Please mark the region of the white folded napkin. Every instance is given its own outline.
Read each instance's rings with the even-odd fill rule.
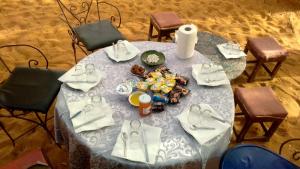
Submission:
[[[140,146],[137,146],[137,144],[130,144],[130,121],[126,120],[125,119],[122,128],[112,152],[112,155],[118,157],[134,161],[146,163],[145,150],[144,145],[140,143]],[[160,128],[151,126],[146,124],[142,124],[144,133],[145,141],[147,143],[147,147],[149,160],[148,164],[155,164],[155,159],[159,150],[161,139],[160,141],[160,136],[162,129]],[[124,143],[122,139],[122,132],[126,132],[128,137],[127,141],[126,142],[127,146],[126,157],[124,155]]]
[[[192,65],[193,67],[193,69],[195,69],[199,71],[199,72],[203,74],[206,73],[206,74],[211,73],[222,71],[223,71],[223,67],[220,65],[218,65],[211,63],[207,64],[196,64]]]
[[[208,142],[209,142],[215,138],[219,135],[226,132],[231,126],[231,125],[226,122],[226,120],[223,121],[225,122],[222,122],[216,119],[222,119],[209,105],[205,104],[199,104],[201,108],[201,110],[209,110],[210,114],[202,121],[201,125],[196,127],[204,127],[215,128],[214,130],[208,129],[193,129],[191,122],[188,120],[189,112],[189,108],[186,109],[179,115],[177,117],[180,122],[180,123],[184,130],[193,136],[200,145],[202,145]]]
[[[71,116],[71,120],[75,131],[77,133],[84,131],[96,130],[104,127],[111,126],[115,124],[113,119],[112,116],[113,112],[110,106],[105,101],[104,99],[101,104],[94,105],[91,110],[87,111],[88,112],[84,111],[78,112],[80,114],[76,114],[73,116]]]
[[[198,85],[217,86],[226,84],[230,84],[230,82],[227,77],[227,76],[222,67],[223,66],[211,64],[210,63],[208,67],[207,65],[209,64],[194,64],[193,66],[192,64],[192,75],[195,80],[196,80]]]
[[[90,89],[94,87],[105,77],[105,73],[100,71],[101,70],[96,69],[91,73],[85,73],[86,70],[85,69],[83,64],[78,64],[72,68],[67,72],[61,76],[58,80],[65,83],[72,88],[81,90],[85,92],[89,91]],[[82,67],[80,70],[76,70],[76,66],[77,67],[80,65]]]
[[[116,61],[117,62],[130,60],[131,59],[138,55],[140,52],[140,50],[131,43],[126,40],[122,40],[124,41],[118,41],[118,43],[108,47],[104,48],[104,51],[107,53],[108,57]]]
[[[92,101],[90,97],[86,94],[75,94],[69,93],[71,92],[64,88],[62,88],[63,93],[65,98],[66,103],[69,110],[70,116],[71,117],[75,116],[76,114],[77,113],[83,110],[85,106],[92,103]],[[105,102],[105,100],[102,96],[102,102]]]
[[[223,56],[227,59],[234,59],[239,58],[247,56],[246,55],[243,51],[234,49],[235,48],[229,49],[231,48],[227,46],[232,45],[231,43],[225,43],[217,45],[218,50],[220,51]],[[239,44],[234,44],[237,45]]]

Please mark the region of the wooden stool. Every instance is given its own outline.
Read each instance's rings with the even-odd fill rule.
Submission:
[[[277,99],[274,93],[271,88],[265,87],[259,87],[257,88],[248,89],[244,88],[237,88],[234,94],[235,100],[235,104],[239,106],[242,112],[240,113],[236,113],[236,116],[244,115],[245,119],[245,123],[239,135],[234,127],[233,129],[235,134],[237,138],[237,142],[240,142],[244,140],[255,140],[268,141],[270,138],[287,115],[287,112]],[[246,139],[244,138],[247,132],[253,123],[260,123],[265,133],[264,136]],[[272,122],[272,125],[267,129],[263,122]]]
[[[172,34],[176,30],[183,24],[180,18],[173,12],[159,12],[150,15],[150,24],[148,38],[149,42],[151,39],[152,38],[158,38],[158,41],[161,41],[161,38],[164,36],[168,37],[166,38],[171,38],[170,35],[171,32]],[[153,25],[159,34],[154,36],[152,34],[153,32]]]
[[[258,37],[256,38],[249,38],[248,37],[246,46],[244,51],[247,55],[248,49],[253,54],[256,59],[255,61],[247,61],[247,63],[256,63],[255,67],[251,74],[248,74],[245,69],[244,73],[248,76],[248,82],[250,82],[254,81],[254,79],[260,67],[263,66],[263,67],[271,77],[272,80],[278,71],[282,63],[286,58],[288,54],[287,50],[286,50],[281,46],[271,37]],[[270,62],[276,62],[276,64],[272,71],[264,64]]]

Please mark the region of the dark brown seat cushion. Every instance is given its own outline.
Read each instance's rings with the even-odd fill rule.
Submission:
[[[287,50],[286,50],[276,42],[276,40],[271,37],[258,37],[254,38],[248,38],[247,41],[247,47],[252,53],[256,58],[262,60],[266,62],[271,61],[278,61],[283,60],[287,57],[288,53]]]
[[[62,72],[53,71],[48,69],[31,68],[27,68],[17,67],[12,72],[10,76],[4,83],[0,88],[0,107],[16,110],[31,111],[39,112],[43,113],[47,113],[60,88],[61,84],[57,79],[64,73]]]
[[[277,98],[271,88],[265,87],[259,87],[257,88],[253,88],[249,89],[243,88],[237,88],[235,91],[235,96],[243,105],[250,117],[250,118],[263,117],[271,117],[282,118],[286,117],[287,113],[286,111]]]
[[[162,28],[169,28],[178,27],[183,24],[181,20],[176,14],[177,13],[171,12],[160,12],[152,14],[151,15],[151,16],[161,29]]]
[[[102,20],[95,23],[91,23],[82,25],[74,29],[80,41],[84,44],[87,49],[87,50],[92,51],[101,48],[109,46],[115,43],[119,40],[125,40],[125,39],[121,33],[119,32],[117,28],[115,28],[109,20]]]

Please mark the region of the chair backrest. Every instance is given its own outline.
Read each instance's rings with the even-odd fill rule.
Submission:
[[[115,23],[115,26],[119,28],[121,24],[121,15],[119,9],[115,6],[109,3],[97,0],[96,1],[94,7],[93,4],[94,4],[93,0],[83,0],[80,2],[76,2],[72,1],[67,5],[60,0],[56,0],[60,8],[61,12],[60,20],[61,18],[69,27],[72,31],[74,34],[73,28],[77,27],[83,24],[86,24],[92,22],[96,19],[98,20],[105,19],[103,15],[107,13],[104,10],[103,6],[106,5],[112,8],[116,13],[116,15],[112,15],[110,14],[109,18],[112,23]],[[92,14],[91,10],[96,10],[96,16]],[[112,12],[112,10],[109,11]]]
[[[298,161],[300,160],[300,151],[299,149],[295,149],[295,146],[299,146],[300,138],[292,138],[287,140],[282,143],[279,149],[279,153],[280,155],[285,154],[292,154],[291,156],[293,160]],[[286,148],[286,153],[283,153],[284,148]],[[289,145],[290,146],[285,146],[285,145]]]
[[[278,169],[300,169],[297,166],[285,159],[279,155],[272,152],[262,147],[261,147],[254,145],[246,144],[242,144],[226,151],[221,160],[219,169]]]
[[[33,49],[35,51],[44,59],[45,63],[45,68],[48,69],[48,60],[44,54],[41,50],[33,46],[25,44],[16,44],[12,45],[6,45],[0,46],[0,49],[8,48],[19,47],[24,47]],[[39,66],[39,63],[41,63],[37,60],[32,58],[28,60],[28,64],[29,68],[32,68],[34,66]],[[0,61],[4,66],[7,70],[7,71],[11,73],[12,71],[1,56],[2,56],[1,51],[0,53]]]

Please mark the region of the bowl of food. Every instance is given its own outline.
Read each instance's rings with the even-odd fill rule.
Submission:
[[[154,50],[148,50],[141,54],[141,59],[142,63],[143,63],[149,66],[155,66],[162,65],[165,61],[165,55],[161,52]]]
[[[129,86],[131,85],[126,83],[122,83],[120,84],[116,87],[116,89],[117,93],[121,95],[124,95],[129,96],[131,94],[132,90],[132,86]]]
[[[140,96],[145,93],[141,91],[136,91],[132,93],[131,93],[129,97],[128,98],[129,103],[134,106],[137,107],[139,106],[139,96]]]

